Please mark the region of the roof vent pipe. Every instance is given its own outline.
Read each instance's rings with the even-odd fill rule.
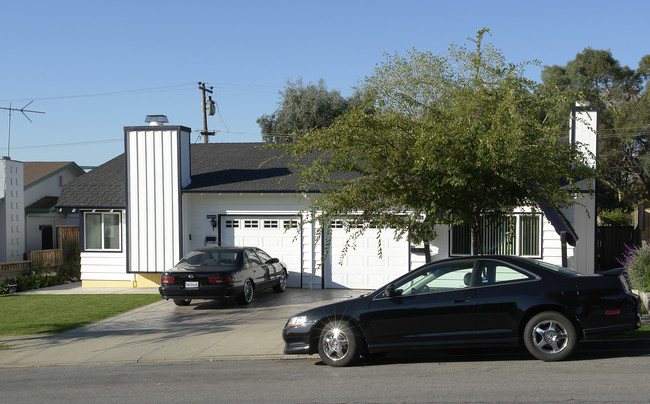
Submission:
[[[149,124],[149,126],[164,126],[164,124],[169,122],[166,116],[164,115],[147,115],[145,121],[145,122]]]

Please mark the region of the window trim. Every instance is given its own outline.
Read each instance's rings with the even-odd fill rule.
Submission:
[[[122,216],[122,212],[118,211],[98,211],[95,210],[91,211],[85,211],[83,214],[83,243],[84,251],[93,252],[121,252],[123,244],[122,229],[123,225]],[[87,243],[87,237],[89,233],[87,227],[87,214],[99,214],[101,218],[100,222],[101,226],[101,248],[88,248]],[[118,221],[117,227],[118,237],[118,248],[104,248],[104,239],[105,221],[104,217],[108,215],[118,215]]]

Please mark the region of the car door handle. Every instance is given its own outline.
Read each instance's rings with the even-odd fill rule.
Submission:
[[[455,298],[454,303],[466,303],[470,301],[470,297],[468,295],[468,297],[456,299]]]

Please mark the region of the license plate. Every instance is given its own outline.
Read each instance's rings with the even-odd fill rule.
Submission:
[[[186,281],[185,284],[185,288],[199,288],[199,282],[197,281]]]

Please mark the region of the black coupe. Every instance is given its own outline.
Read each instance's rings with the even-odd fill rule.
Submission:
[[[426,265],[404,275],[378,290],[357,298],[307,310],[290,318],[283,329],[286,354],[319,354],[324,363],[333,366],[345,366],[355,361],[359,355],[374,355],[393,350],[461,347],[470,345],[479,346],[490,344],[523,344],[532,355],[544,361],[562,360],[572,353],[578,340],[633,331],[640,326],[640,298],[633,293],[621,269],[598,275],[582,275],[564,268],[526,258],[499,256],[477,256],[443,260]]]
[[[287,267],[276,258],[272,258],[266,253],[257,247],[216,247],[194,250],[185,255],[178,264],[161,275],[161,284],[159,291],[163,299],[173,299],[174,303],[180,306],[189,305],[192,299],[204,299],[235,298],[237,302],[244,305],[252,302],[255,291],[272,287],[275,292],[280,293],[285,290],[288,274]]]

